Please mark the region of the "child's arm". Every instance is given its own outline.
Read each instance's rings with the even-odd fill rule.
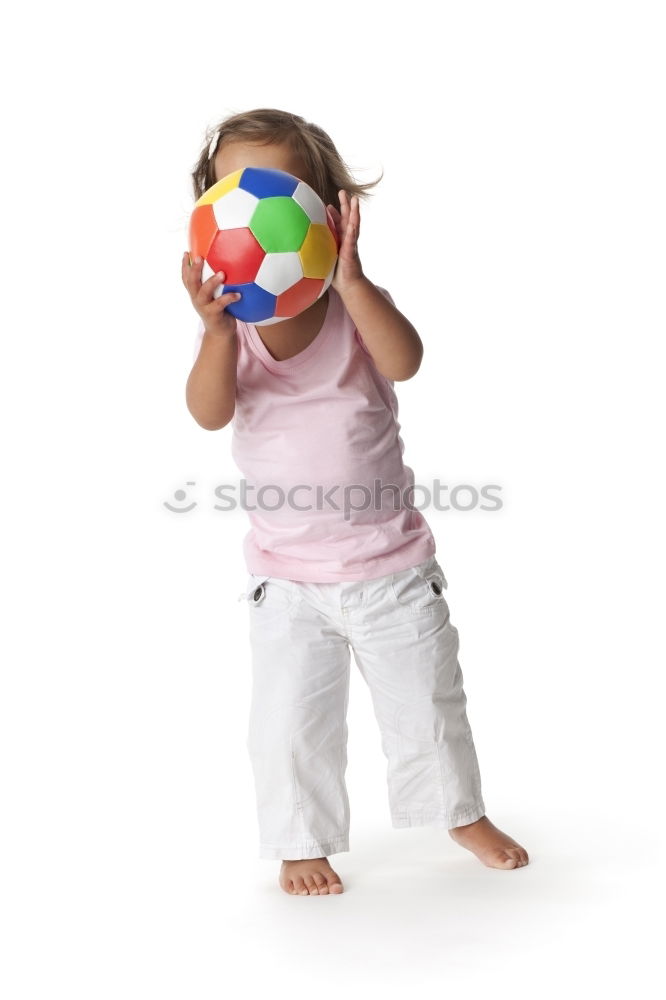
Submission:
[[[227,336],[208,332],[204,332],[199,351],[186,385],[186,404],[195,421],[203,428],[209,430],[217,430],[229,423],[235,412],[237,362],[238,351],[237,333]]]
[[[182,281],[200,318],[200,329],[197,339],[194,363],[186,385],[186,404],[190,412],[199,425],[208,430],[219,430],[229,422],[235,413],[237,357],[238,352],[236,319],[225,309],[231,302],[240,298],[240,293],[230,292],[215,298],[215,290],[225,277],[224,272],[218,272],[202,283],[203,258],[198,255],[192,263],[189,252],[184,252],[181,264]]]
[[[386,378],[396,381],[404,381],[415,375],[420,366],[423,354],[423,344],[416,330],[406,318],[382,293],[370,280],[363,276],[339,289],[346,308],[375,363],[377,368]]]
[[[389,380],[402,381],[411,378],[419,369],[423,353],[423,345],[415,328],[363,273],[358,250],[358,240],[360,229],[359,197],[355,195],[350,198],[346,190],[340,189],[339,194],[342,213],[332,203],[327,206],[337,228],[339,247],[338,258],[332,284],[340,296],[379,372]]]

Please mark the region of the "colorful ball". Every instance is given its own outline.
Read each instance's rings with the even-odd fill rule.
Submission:
[[[224,283],[217,286],[213,297],[239,290],[241,298],[225,307],[228,312],[246,323],[278,323],[301,313],[325,293],[333,278],[340,243],[334,220],[318,194],[306,183],[288,172],[271,168],[244,167],[217,181],[197,201],[191,215],[189,229],[190,255],[203,258],[202,283],[219,270],[225,273]]]

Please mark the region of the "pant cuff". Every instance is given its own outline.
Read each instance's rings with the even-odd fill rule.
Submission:
[[[270,845],[262,843],[259,848],[259,858],[266,859],[299,860],[326,857],[332,854],[349,851],[349,839],[347,834],[324,841],[316,840],[308,840],[296,845],[280,846]]]
[[[484,803],[480,801],[475,807],[448,815],[441,812],[427,811],[419,813],[412,813],[404,812],[391,814],[392,827],[399,828],[426,826],[431,826],[449,829],[472,823],[484,816],[486,811]]]

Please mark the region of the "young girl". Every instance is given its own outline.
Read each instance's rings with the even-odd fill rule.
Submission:
[[[490,867],[511,869],[528,864],[527,851],[487,818],[458,655],[458,639],[443,592],[448,585],[435,555],[435,540],[424,518],[405,498],[414,482],[412,470],[405,466],[394,383],[415,376],[424,350],[416,330],[394,304],[391,296],[365,276],[359,257],[360,199],[373,184],[356,184],[327,133],[296,115],[269,108],[229,116],[207,141],[192,176],[196,199],[220,178],[245,166],[279,168],[309,183],[329,208],[341,242],[333,279],[310,307],[292,319],[257,326],[238,321],[225,309],[240,293],[212,294],[224,280],[223,272],[202,281],[203,262],[183,254],[182,279],[201,321],[186,391],[187,408],[201,427],[216,431],[232,421],[232,455],[246,482],[251,529],[244,540],[252,658],[252,695],[247,746],[254,774],[262,858],[282,859],[278,883],[287,893],[309,895],[343,892],[342,882],[326,856],[349,850],[349,805],[345,783],[350,650],[369,688],[386,758],[389,804],[393,827],[428,825],[447,828],[451,837]]]

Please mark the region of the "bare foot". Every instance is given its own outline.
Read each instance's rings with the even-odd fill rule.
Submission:
[[[342,882],[337,874],[330,865],[326,857],[315,859],[283,860],[279,876],[279,884],[288,894],[315,895],[337,894],[343,892]]]
[[[484,815],[473,823],[453,828],[448,831],[451,836],[455,841],[471,851],[488,867],[511,869],[527,865],[529,860],[526,850],[513,839],[501,831]]]

